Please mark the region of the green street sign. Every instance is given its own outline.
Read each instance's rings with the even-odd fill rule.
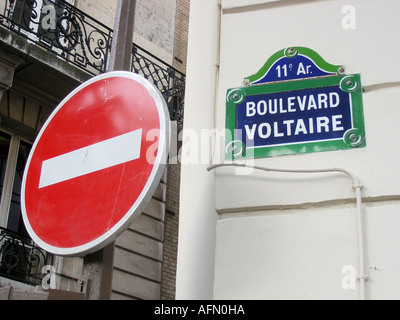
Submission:
[[[362,88],[359,74],[348,75],[344,74],[344,68],[339,65],[332,65],[323,60],[318,54],[310,49],[302,47],[292,47],[278,52],[272,56],[256,74],[245,78],[245,86],[228,90],[226,98],[226,133],[225,156],[226,160],[269,157],[283,155],[347,149],[360,148],[366,146],[362,98]]]

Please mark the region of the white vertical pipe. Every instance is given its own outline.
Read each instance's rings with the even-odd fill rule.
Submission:
[[[221,36],[222,14],[222,0],[218,0],[217,9],[218,13],[217,20],[217,33],[216,54],[215,69],[214,90],[213,117],[213,128],[216,128],[217,110],[218,87],[219,85],[220,62]],[[216,132],[214,129],[212,132],[212,137],[211,146],[212,146],[210,155],[209,164],[210,166],[213,162],[215,153],[216,143]]]
[[[353,186],[356,192],[357,210],[357,216],[356,214],[357,220],[358,247],[359,273],[358,277],[360,282],[359,284],[360,288],[359,296],[360,300],[365,300],[365,284],[367,277],[365,273],[364,256],[364,233],[363,226],[361,196],[361,191],[362,185],[357,181]]]

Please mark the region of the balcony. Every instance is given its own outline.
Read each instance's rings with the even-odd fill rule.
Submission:
[[[45,251],[36,246],[34,242],[28,237],[0,227],[0,276],[26,283],[32,285],[40,285],[44,276],[42,273],[42,268],[46,265],[51,264],[52,256]]]
[[[109,59],[113,30],[63,0],[5,0],[5,4],[0,4],[0,25],[10,32],[26,39],[28,43],[33,43],[62,60],[82,70],[91,76],[106,72]],[[132,58],[131,71],[142,75],[153,83],[163,95],[168,105],[171,118],[181,124],[183,120],[185,82],[185,75],[139,46],[132,44]]]

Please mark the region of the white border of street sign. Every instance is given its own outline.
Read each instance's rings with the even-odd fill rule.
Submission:
[[[170,144],[170,124],[168,108],[166,103],[163,97],[159,91],[153,84],[143,77],[134,73],[123,71],[113,71],[96,76],[83,83],[74,90],[59,104],[46,121],[39,133],[33,145],[26,165],[22,183],[21,196],[21,207],[23,219],[27,230],[34,242],[47,251],[57,255],[68,256],[80,256],[97,251],[114,241],[121,233],[127,229],[142,212],[147,204],[150,200],[158,185],[164,172]],[[159,116],[160,132],[158,151],[151,173],[142,191],[137,199],[130,209],[118,223],[105,233],[97,238],[85,244],[76,247],[66,248],[62,248],[50,245],[43,241],[34,231],[30,225],[25,206],[25,188],[28,170],[32,156],[39,141],[46,128],[52,119],[63,106],[68,101],[78,92],[84,88],[95,82],[112,77],[122,77],[131,79],[137,82],[147,89],[156,104]]]

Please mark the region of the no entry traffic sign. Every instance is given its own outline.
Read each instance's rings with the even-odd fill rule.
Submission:
[[[81,255],[96,251],[111,242],[131,224],[140,214],[156,189],[164,170],[169,146],[169,137],[170,127],[167,106],[161,94],[151,83],[141,76],[126,71],[117,71],[100,75],[89,80],[70,93],[57,107],[43,126],[32,148],[23,177],[21,206],[25,225],[33,240],[44,249],[57,255]]]

